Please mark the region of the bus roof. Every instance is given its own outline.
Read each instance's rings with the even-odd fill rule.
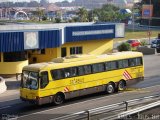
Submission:
[[[35,71],[39,72],[38,71],[44,70],[57,69],[64,68],[68,67],[77,66],[88,64],[96,63],[100,62],[116,60],[123,59],[138,57],[140,57],[144,55],[140,52],[136,52],[128,51],[126,52],[119,52],[106,54],[98,55],[76,55],[68,57],[60,58],[56,58],[51,61],[52,62],[47,62],[41,63],[31,64],[27,66],[24,67],[23,70]]]

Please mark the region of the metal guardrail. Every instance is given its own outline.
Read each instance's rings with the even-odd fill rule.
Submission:
[[[118,119],[118,116],[125,117],[128,115],[130,115],[140,112],[138,111],[143,111],[150,108],[160,105],[160,101],[146,105],[147,106],[142,106],[140,109],[139,107],[136,111],[136,108],[132,110],[128,110],[128,107],[131,106],[141,104],[145,102],[148,102],[152,100],[159,100],[160,98],[160,94],[157,94],[153,96],[149,96],[136,99],[126,101],[114,104],[101,107],[93,109],[88,110],[75,113],[52,119],[50,120],[78,120],[85,119],[90,120],[91,116],[99,115],[100,114],[105,113],[116,110],[122,110],[126,111],[119,114],[114,115],[107,117],[105,117],[101,120],[105,119],[103,120],[112,119]]]

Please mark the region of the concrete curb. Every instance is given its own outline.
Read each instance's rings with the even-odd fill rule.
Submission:
[[[146,47],[142,46],[144,47],[137,47],[137,51],[141,52],[145,55],[150,55],[155,54],[155,48],[150,48]]]
[[[5,81],[1,76],[0,78],[0,94],[4,93],[7,89],[7,87],[5,83]]]

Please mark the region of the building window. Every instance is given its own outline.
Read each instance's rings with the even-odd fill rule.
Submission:
[[[4,62],[11,62],[22,61],[27,60],[27,53],[25,52],[7,52],[9,53],[4,53]]]
[[[41,49],[40,52],[41,50],[41,54],[45,54],[45,49]]]
[[[70,55],[78,54],[82,54],[82,47],[70,47]]]
[[[37,58],[35,57],[32,58],[33,63],[36,63],[37,62]]]
[[[66,47],[62,47],[64,48],[61,48],[61,57],[66,57],[67,53]]]
[[[37,50],[37,53],[40,54],[45,54],[45,49],[41,49]]]

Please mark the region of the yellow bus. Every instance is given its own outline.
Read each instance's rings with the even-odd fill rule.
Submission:
[[[36,104],[40,105],[44,104],[49,103],[61,104],[67,99],[99,92],[105,92],[110,94],[115,92],[119,90],[124,90],[127,86],[144,79],[143,53],[137,52],[118,52],[116,53],[107,54],[101,55],[78,55],[62,58],[57,58],[50,62],[40,63],[28,65],[23,68],[21,84],[20,93],[20,98],[24,101],[29,101]]]

